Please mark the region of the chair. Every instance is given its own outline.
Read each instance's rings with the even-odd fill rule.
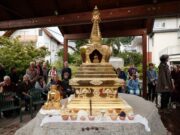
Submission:
[[[0,119],[1,117],[1,112],[6,111],[14,110],[19,109],[20,111],[20,122],[22,122],[22,117],[21,104],[21,100],[18,96],[17,97],[15,93],[11,92],[4,92],[0,93]],[[9,99],[10,96],[14,98],[13,99]],[[17,101],[17,103],[14,102]]]
[[[29,90],[30,100],[30,108],[31,118],[33,118],[33,109],[32,111],[34,105],[35,106],[40,104],[42,104],[46,101],[44,99],[43,101],[42,95],[46,93],[42,92],[42,90],[41,89],[33,88]]]

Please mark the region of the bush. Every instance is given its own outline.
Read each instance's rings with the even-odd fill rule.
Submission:
[[[19,74],[22,75],[26,72],[25,71],[29,65],[30,62],[35,60],[44,58],[49,53],[46,48],[42,47],[43,48],[36,48],[34,43],[33,42],[25,43],[21,43],[18,38],[12,39],[5,37],[0,37],[0,63],[4,65],[5,69],[8,74],[11,67],[16,67]]]

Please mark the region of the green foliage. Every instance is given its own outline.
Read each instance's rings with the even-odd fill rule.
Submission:
[[[71,64],[79,66],[82,62],[81,56],[80,55],[80,51],[77,51],[73,53],[72,54],[68,53],[68,63]],[[60,49],[58,53],[57,53],[60,58],[63,58],[63,49]]]
[[[121,51],[120,49],[121,45],[126,44],[132,43],[130,42],[135,38],[130,36],[128,37],[124,37],[110,38],[103,38],[102,40],[102,44],[105,44],[111,46],[113,51],[113,56],[117,56],[120,51]],[[87,44],[88,42],[88,40],[86,39],[82,39],[84,40],[77,40],[75,41],[76,47],[76,48],[79,52],[79,48],[83,45]]]
[[[83,45],[87,44],[88,42],[88,40],[87,39],[84,39],[80,40],[76,40],[75,42],[77,51],[78,50],[79,52],[79,48]]]
[[[49,54],[48,50],[44,47],[37,49],[34,44],[35,43],[21,43],[18,38],[12,39],[10,39],[6,37],[0,37],[0,63],[4,65],[6,70],[9,71],[10,68],[15,66],[20,73],[21,74],[23,74],[31,61],[35,61],[36,59],[40,59],[44,58],[47,54]]]
[[[138,65],[142,64],[142,54],[134,52],[121,52],[116,56],[123,58],[124,60],[124,65],[127,66],[133,64],[137,66]]]
[[[113,51],[113,56],[117,56],[119,53],[120,51],[121,53],[120,47],[121,49],[121,45],[126,44],[132,43],[130,42],[135,38],[133,37],[118,37],[116,38],[104,38],[102,41],[103,44],[106,44],[111,46]]]

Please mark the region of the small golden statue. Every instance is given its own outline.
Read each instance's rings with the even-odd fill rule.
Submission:
[[[57,85],[52,85],[49,92],[48,93],[47,102],[43,105],[43,109],[47,110],[56,109],[60,109],[61,107],[60,102],[61,98],[60,93],[57,89]]]

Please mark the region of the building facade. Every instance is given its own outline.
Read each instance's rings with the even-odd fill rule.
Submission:
[[[156,19],[154,23],[153,33],[152,36],[149,36],[148,49],[148,51],[152,53],[152,62],[158,65],[160,61],[159,62],[159,57],[163,54],[168,54],[170,63],[175,64],[180,64],[180,18],[165,18],[161,19]]]
[[[47,30],[49,29],[43,28],[37,28],[33,29],[24,29],[15,31],[10,37],[12,38],[19,37],[19,40],[22,42],[33,42],[36,46],[38,48],[42,47],[46,47],[50,53],[51,54],[45,57],[45,61],[49,61],[47,62],[52,63],[56,61],[57,59],[58,61],[57,51],[58,53],[59,49],[63,48],[63,44],[55,37],[53,35],[50,31]]]

